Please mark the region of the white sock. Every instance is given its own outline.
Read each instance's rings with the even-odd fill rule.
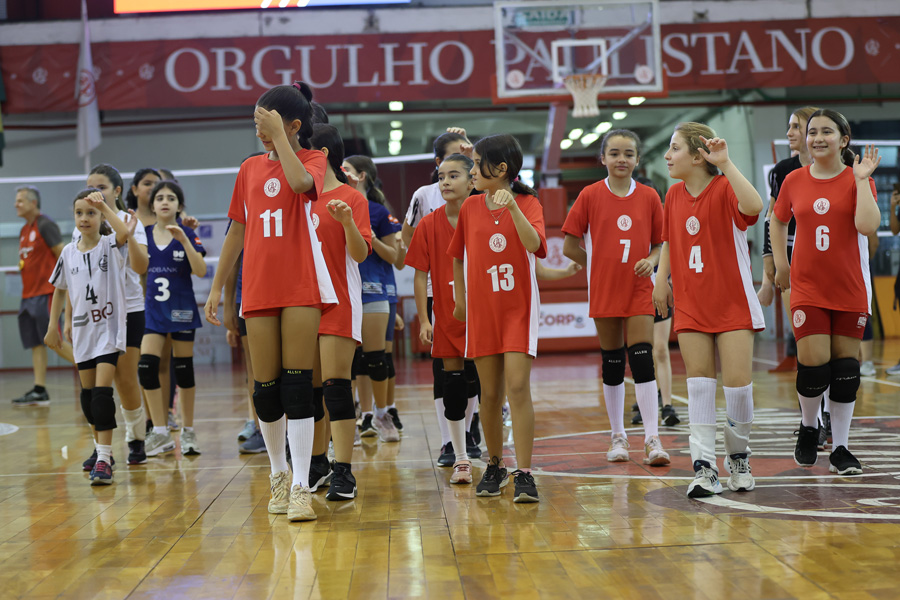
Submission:
[[[183,431],[188,432],[193,432],[195,428],[191,427],[183,426],[182,429]]]
[[[474,416],[478,411],[478,396],[474,397],[468,398],[465,421],[466,423],[466,431],[471,431],[471,427]]]
[[[292,489],[295,484],[307,487],[311,459],[315,425],[313,417],[302,419],[287,419],[287,435],[292,457],[293,470]]]
[[[134,440],[145,440],[146,426],[143,406],[139,406],[136,410],[126,410],[123,406],[121,409],[126,428],[126,442]]]
[[[855,401],[850,403],[831,403],[832,440],[833,440],[832,448],[836,449],[839,446],[843,446],[849,450],[849,431],[855,405]]]
[[[801,410],[801,424],[808,427],[817,427],[818,423],[819,408],[821,407],[822,396],[810,397],[803,396],[797,392]]]
[[[443,398],[434,399],[436,415],[441,435],[441,446],[444,446],[451,441],[450,432],[448,425],[448,422],[444,414]]]
[[[390,403],[386,408],[386,410],[391,409],[396,409],[396,407],[395,403]]]
[[[823,426],[824,425],[823,406],[823,402],[820,401],[818,410],[817,415],[817,422],[819,426]]]
[[[461,419],[457,421],[447,421],[453,445],[456,461],[464,460],[468,460],[466,449],[466,439],[465,420]]]
[[[691,423],[716,425],[716,412],[715,401],[717,384],[717,380],[713,378],[694,377],[687,379],[688,396],[689,402],[688,408],[689,414],[689,419]]]
[[[745,386],[739,387],[723,387],[726,403],[726,413],[729,418],[740,423],[749,423],[753,421],[754,411],[752,383]]]
[[[831,412],[830,391],[830,387],[825,390],[823,397],[823,411],[829,413]]]
[[[655,379],[653,381],[635,384],[635,392],[637,401],[645,430],[645,442],[653,436],[658,436],[658,424],[659,414],[657,390],[657,385]]]
[[[153,432],[159,435],[167,435],[168,433],[168,427],[166,426],[154,426],[153,428]]]
[[[624,434],[624,402],[625,390],[624,383],[614,386],[603,384],[604,399],[606,406],[612,434]]]
[[[107,464],[111,464],[112,445],[103,445],[97,444],[96,447],[98,456],[97,461],[103,461],[107,463]]]
[[[378,418],[383,418],[387,413],[387,408],[380,408],[376,406],[375,409],[375,416]]]
[[[275,422],[269,422],[259,421],[259,425],[266,447],[267,453],[270,459],[271,472],[274,474],[289,470],[289,466],[286,459],[285,442],[287,417],[283,416]]]

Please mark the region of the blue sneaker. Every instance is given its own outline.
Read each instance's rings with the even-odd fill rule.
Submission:
[[[251,438],[256,431],[257,433],[258,429],[255,420],[247,420],[242,429],[238,435],[238,441],[244,442]]]
[[[260,431],[256,430],[239,448],[239,452],[242,454],[254,454],[268,452],[262,435]]]

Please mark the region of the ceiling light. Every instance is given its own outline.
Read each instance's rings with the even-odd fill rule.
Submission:
[[[583,134],[584,133],[583,129],[579,128],[574,128],[576,129],[571,130],[568,136],[570,140],[574,140],[580,138]]]
[[[638,96],[634,97],[630,97],[628,100],[628,104],[632,106],[637,106],[643,103],[646,99],[646,98]]]
[[[394,129],[390,131],[389,136],[390,140],[396,142],[400,142],[403,138],[403,131],[398,129]]]
[[[392,129],[400,129],[402,126],[402,122],[398,120],[392,120],[390,124]]]
[[[393,156],[395,156],[399,154],[401,150],[401,145],[400,141],[390,141],[388,144],[389,153]]]
[[[581,138],[581,142],[584,147],[588,146],[593,143],[598,139],[599,139],[600,135],[596,133],[590,133],[585,135]]]
[[[612,112],[612,118],[615,120],[622,120],[626,118],[627,116],[627,112],[623,111]]]
[[[595,127],[594,132],[598,134],[602,134],[607,132],[612,128],[612,124],[609,122],[601,122]]]
[[[401,101],[391,101],[388,106],[389,110],[395,112],[402,111],[404,107],[403,102]]]
[[[560,147],[563,151],[568,149],[573,145],[574,141],[571,139],[563,139],[560,143]]]

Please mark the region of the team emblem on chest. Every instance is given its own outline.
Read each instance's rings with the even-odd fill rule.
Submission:
[[[700,223],[696,216],[692,216],[687,219],[685,226],[687,231],[690,235],[694,236],[698,234],[700,230]]]
[[[504,235],[499,233],[495,233],[497,234],[492,235],[489,241],[489,247],[495,252],[499,253],[505,250],[507,243],[506,239]]]
[[[177,262],[180,262],[184,261],[185,257],[185,251],[183,250],[173,250],[172,255],[173,260]]]
[[[107,272],[108,270],[108,258],[106,254],[102,255],[98,263],[99,268],[103,272]]]
[[[317,231],[320,221],[319,215],[313,212],[312,216],[312,220],[313,228]]]
[[[29,234],[29,242],[34,242],[36,238],[36,233],[33,229]]]
[[[622,231],[628,231],[632,226],[632,220],[630,216],[626,215],[622,215],[617,219],[617,224],[618,228]]]
[[[817,214],[822,215],[826,214],[830,208],[830,201],[826,198],[819,198],[814,202],[813,207],[814,210]]]
[[[264,192],[267,196],[271,198],[277,196],[280,191],[281,185],[279,178],[269,178],[264,185]]]

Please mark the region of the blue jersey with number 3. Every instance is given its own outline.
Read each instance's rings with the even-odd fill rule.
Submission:
[[[192,269],[184,248],[181,243],[173,238],[167,246],[159,248],[153,238],[153,225],[147,228],[149,262],[146,279],[145,320],[147,330],[161,333],[165,333],[196,329],[202,327],[198,308],[193,289],[191,277]],[[181,225],[188,239],[196,250],[202,255],[206,254],[199,238],[191,228]]]

